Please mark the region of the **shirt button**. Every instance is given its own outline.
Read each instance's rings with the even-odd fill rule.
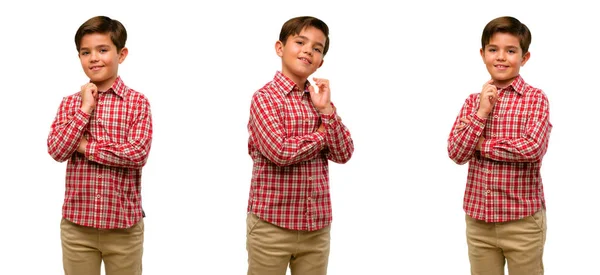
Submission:
[[[494,119],[498,119],[499,116],[498,115],[494,115]]]
[[[490,194],[492,192],[490,190],[486,190],[486,194]]]
[[[100,194],[97,194],[96,197],[96,199],[100,199],[101,195],[100,197]]]
[[[309,197],[306,199],[310,202],[311,201],[311,197]]]
[[[102,177],[102,175],[98,175],[97,178],[101,179]]]
[[[309,175],[308,180],[312,180],[313,178],[314,177],[310,176]]]
[[[102,122],[102,119],[97,119],[97,122],[100,123]]]
[[[94,160],[94,157],[93,156],[89,156],[89,160],[92,161]]]
[[[493,137],[496,137],[496,135],[494,134],[490,135]]]

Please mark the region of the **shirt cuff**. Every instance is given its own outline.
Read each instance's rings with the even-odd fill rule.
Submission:
[[[333,107],[333,112],[329,114],[320,114],[322,122],[322,123],[327,124],[331,124],[337,117],[337,111],[335,106],[331,102],[332,109]]]
[[[473,116],[472,122],[475,127],[473,129],[477,134],[478,136],[482,133],[486,123],[487,119],[478,117],[475,113]]]
[[[82,130],[89,121],[89,119],[91,115],[86,113],[80,109],[77,109],[77,110],[74,117],[75,120],[79,129]]]
[[[86,158],[90,161],[95,161],[95,157],[94,155],[96,152],[95,148],[96,146],[96,142],[94,142],[88,141],[88,145],[87,143],[85,150],[85,154]]]
[[[480,149],[480,155],[486,158],[491,158],[492,149],[495,145],[496,141],[492,139],[484,139]]]

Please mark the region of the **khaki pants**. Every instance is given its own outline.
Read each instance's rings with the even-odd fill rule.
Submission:
[[[544,274],[543,262],[542,260],[547,228],[545,210],[541,209],[533,215],[517,220],[505,222],[489,223],[466,216],[466,231],[470,263],[472,275],[504,275],[504,270],[505,260],[508,264],[508,270],[510,275],[540,275]]]
[[[63,264],[65,275],[100,275],[101,267],[101,262],[104,261],[106,275],[138,275],[142,274],[142,258],[144,226],[142,220],[130,228],[124,229],[115,229],[105,230],[81,226],[73,223],[63,218],[61,221],[61,236],[63,256]]]
[[[293,275],[325,275],[327,271],[328,258],[330,249],[330,226],[324,228],[316,231],[304,231],[290,230],[273,225],[260,219],[255,214],[248,214],[247,219],[247,237],[248,265],[248,275],[285,275],[288,265]]]

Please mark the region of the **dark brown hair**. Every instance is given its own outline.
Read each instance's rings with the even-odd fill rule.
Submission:
[[[326,39],[323,51],[324,56],[328,51],[330,39],[329,38],[329,29],[327,25],[321,20],[317,18],[309,16],[302,16],[290,19],[283,24],[279,37],[279,40],[285,45],[288,37],[299,34],[303,30],[308,27],[313,27],[323,32],[326,38]]]
[[[531,35],[530,31],[527,26],[515,18],[509,16],[505,16],[494,19],[487,24],[484,29],[481,40],[483,50],[487,46],[492,37],[496,33],[507,33],[511,34],[515,36],[519,39],[521,48],[523,52],[523,55],[528,52],[528,49],[531,42]]]
[[[98,33],[109,34],[112,41],[116,47],[118,52],[125,47],[127,37],[127,33],[125,27],[118,21],[105,16],[96,16],[88,20],[80,26],[75,35],[75,43],[78,52],[80,50],[81,42],[84,35],[94,33]]]

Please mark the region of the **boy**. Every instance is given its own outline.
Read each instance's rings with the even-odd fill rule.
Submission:
[[[543,274],[543,264],[542,259],[546,233],[545,203],[540,170],[543,156],[546,152],[552,126],[549,120],[549,102],[543,91],[527,84],[518,72],[530,58],[528,50],[531,40],[531,34],[528,27],[513,17],[500,17],[489,22],[483,30],[481,56],[492,78],[483,85],[481,92],[469,96],[458,115],[448,139],[448,156],[459,165],[469,162],[468,175],[464,200],[464,209],[466,213],[466,233],[472,274],[483,274],[487,275],[504,274],[504,265],[507,260],[509,273],[526,275]]]
[[[346,163],[351,157],[354,147],[349,131],[342,123],[330,99],[330,88],[328,79],[313,78],[319,92],[307,80],[322,64],[329,47],[328,26],[317,18],[305,16],[290,19],[282,27],[275,49],[282,62],[282,70],[276,73],[273,80],[253,94],[248,127],[249,134],[248,149],[253,161],[253,171],[248,205],[247,230],[248,274],[286,274],[288,263],[293,274],[326,274],[330,243],[330,226],[332,215],[329,191],[328,160],[338,163]]]
[[[104,260],[106,275],[130,274],[142,274],[143,227],[141,197],[141,171],[147,160],[152,138],[152,123],[149,103],[144,95],[126,86],[118,75],[118,65],[125,60],[129,50],[125,47],[127,35],[125,28],[119,21],[103,16],[98,16],[90,19],[81,25],[75,36],[75,43],[83,70],[91,81],[81,86],[80,92],[63,98],[48,138],[48,152],[57,162],[67,161],[65,201],[62,209],[61,234],[64,272],[70,275],[100,274],[100,264]]]

